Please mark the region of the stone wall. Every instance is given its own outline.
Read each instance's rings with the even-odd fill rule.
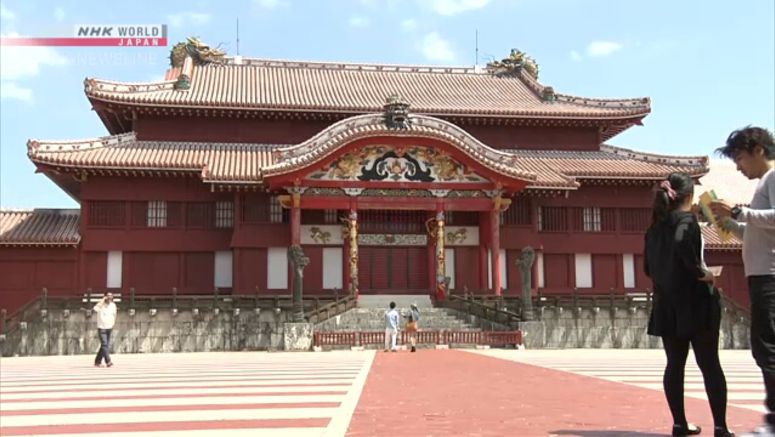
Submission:
[[[661,340],[646,333],[649,311],[643,307],[627,309],[571,309],[556,307],[543,307],[540,312],[539,320],[531,322],[523,322],[520,327],[524,333],[525,348],[661,348]],[[735,313],[725,311],[722,320],[720,336],[720,347],[727,349],[750,349],[749,322]]]
[[[153,316],[150,311],[132,313],[124,309],[120,311],[113,331],[112,352],[117,353],[197,352],[216,351],[271,350],[284,350],[284,323],[291,321],[291,313],[286,311],[264,310],[259,312],[244,310],[239,312],[203,310],[197,313],[190,311],[175,312],[159,309]],[[73,311],[68,314],[61,310],[49,310],[45,317],[38,314],[7,335],[0,343],[1,356],[28,355],[91,354],[98,350],[99,342],[96,332],[96,317],[91,316],[85,311]]]

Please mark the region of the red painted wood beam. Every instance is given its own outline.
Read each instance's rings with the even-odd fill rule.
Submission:
[[[357,198],[357,210],[376,209],[398,209],[435,211],[439,201],[443,201],[445,211],[486,211],[492,207],[492,200],[487,198],[445,198],[441,199],[433,197],[420,198],[406,197],[359,197],[355,198],[331,196],[301,196],[301,209],[351,209],[352,200]]]

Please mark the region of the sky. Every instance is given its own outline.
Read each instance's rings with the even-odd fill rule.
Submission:
[[[192,35],[233,55],[258,58],[343,62],[471,66],[506,57],[512,48],[520,49],[539,62],[541,82],[561,93],[604,98],[651,97],[653,110],[641,126],[636,126],[610,140],[610,144],[642,151],[678,155],[712,155],[732,130],[750,124],[775,128],[775,1],[771,0],[541,0],[264,0],[226,1],[193,0],[110,2],[87,0],[60,1],[0,0],[0,37],[71,37],[76,24],[167,24],[170,46]],[[73,208],[78,204],[43,175],[36,172],[26,155],[26,140],[82,139],[108,135],[82,91],[85,77],[132,82],[161,81],[168,66],[169,48],[87,47],[0,47],[0,52],[0,208]],[[235,43],[239,18],[239,47]]]

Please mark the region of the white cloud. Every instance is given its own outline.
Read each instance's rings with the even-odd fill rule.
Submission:
[[[284,2],[281,0],[254,0],[254,3],[260,7],[266,9],[274,9],[283,4]]]
[[[437,13],[441,15],[453,15],[465,12],[471,10],[479,9],[485,7],[491,0],[433,0],[430,7]]]
[[[5,7],[6,6],[1,3],[0,4],[0,19],[10,21],[15,19],[16,18],[16,14],[10,10]]]
[[[370,22],[369,18],[361,16],[351,16],[348,22],[350,26],[350,27],[359,28],[363,28],[367,27],[370,23]]]
[[[13,81],[29,77],[36,76],[40,71],[42,67],[67,65],[70,61],[64,56],[51,47],[38,47],[6,46],[0,46],[0,58],[2,58],[2,62],[0,62],[0,78],[4,81]],[[15,32],[1,37],[20,37]]]
[[[456,56],[449,42],[444,39],[436,32],[432,32],[424,36],[420,44],[420,50],[429,61],[447,62],[451,62],[455,60]]]
[[[582,60],[582,56],[581,55],[578,51],[574,50],[572,51],[571,51],[569,55],[571,60],[576,61],[574,62],[579,62]]]
[[[591,57],[601,57],[608,56],[622,49],[623,45],[617,42],[609,41],[594,41],[588,45],[586,50],[587,54]]]
[[[409,31],[414,30],[417,28],[417,24],[416,20],[412,19],[406,19],[401,22],[401,28],[406,31]]]
[[[31,89],[25,88],[19,86],[14,82],[7,82],[3,81],[5,82],[0,83],[0,99],[14,99],[23,101],[27,103],[31,103],[33,98],[33,94]]]
[[[56,9],[55,7],[54,15],[57,22],[61,22],[64,21],[66,15],[64,9],[61,7],[57,7]]]
[[[169,24],[174,27],[195,26],[209,23],[211,19],[211,15],[206,13],[190,12],[191,11],[168,15]]]

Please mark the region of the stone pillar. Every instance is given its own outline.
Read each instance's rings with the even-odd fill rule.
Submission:
[[[305,256],[300,245],[295,244],[288,247],[288,259],[294,272],[293,279],[293,294],[294,316],[294,322],[305,322],[303,303],[303,270],[309,263],[309,258]]]
[[[527,246],[522,249],[520,257],[517,259],[516,264],[520,271],[522,281],[522,320],[529,321],[534,319],[532,304],[532,282],[533,266],[535,258],[535,251],[531,246]]]

